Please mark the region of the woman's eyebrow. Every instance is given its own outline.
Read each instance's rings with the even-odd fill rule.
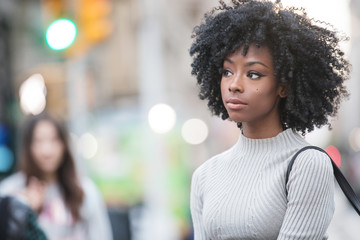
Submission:
[[[232,64],[235,63],[233,61],[228,58],[226,58],[225,57],[224,62],[226,61]]]
[[[267,68],[270,68],[265,64],[264,63],[257,61],[253,61],[255,62],[249,62],[245,64],[245,66],[249,66],[257,64],[259,64]]]
[[[251,61],[253,62],[249,62],[245,64],[245,66],[249,66],[257,64],[259,64],[267,68],[269,68],[267,65],[259,61]],[[232,59],[226,58],[224,59],[224,63],[225,61],[231,63],[231,64],[235,63],[231,60]]]

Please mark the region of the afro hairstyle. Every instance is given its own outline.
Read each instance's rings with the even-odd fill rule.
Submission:
[[[191,74],[195,76],[200,89],[199,98],[206,101],[211,112],[225,120],[230,118],[222,102],[220,86],[223,62],[226,57],[243,47],[242,55],[246,55],[250,44],[263,45],[269,48],[273,58],[275,76],[280,85],[285,86],[287,90],[287,96],[281,99],[279,106],[280,118],[284,128],[291,128],[304,134],[324,125],[331,126],[328,118],[335,116],[342,100],[349,96],[343,82],[349,78],[350,66],[339,46],[339,42],[348,38],[339,36],[338,32],[329,24],[309,18],[303,8],[284,8],[279,1],[274,3],[266,0],[233,0],[228,4],[221,0],[219,6],[206,13],[202,22],[193,29],[192,37],[193,41],[189,55],[193,57]],[[240,128],[241,123],[237,123]]]

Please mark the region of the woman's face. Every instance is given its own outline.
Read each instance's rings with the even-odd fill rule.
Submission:
[[[60,138],[59,138],[57,130],[53,123],[46,120],[42,120],[36,124],[33,134],[31,146],[31,153],[35,162],[40,169],[46,174],[55,174],[62,161],[64,150],[64,145]]]
[[[271,55],[270,51],[267,47],[263,46],[259,48],[252,44],[250,46],[246,56],[242,56],[242,49],[228,56],[223,63],[223,72],[221,82],[221,91],[223,103],[231,119],[236,122],[242,122],[244,128],[244,124],[262,124],[266,123],[266,125],[273,124],[279,125],[280,119],[278,109],[278,104],[284,88],[279,85],[274,75],[273,59]]]

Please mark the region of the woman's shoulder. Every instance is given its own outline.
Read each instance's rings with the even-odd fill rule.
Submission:
[[[26,179],[25,175],[21,172],[17,172],[7,177],[0,182],[0,194],[2,195],[6,195],[11,194],[20,190],[24,188],[26,183]]]
[[[201,175],[205,175],[210,172],[217,171],[221,166],[221,165],[224,161],[224,159],[226,159],[231,155],[229,155],[232,151],[233,147],[229,149],[224,151],[220,153],[213,156],[204,162],[196,168],[193,174],[193,176]]]
[[[84,199],[81,210],[83,216],[90,216],[95,212],[100,209],[103,209],[104,203],[103,197],[99,189],[91,178],[86,176],[82,176],[79,180],[84,193]]]
[[[80,181],[80,185],[84,193],[84,204],[90,206],[97,202],[102,201],[102,195],[99,189],[92,179],[91,178],[86,176],[82,176],[79,180]]]
[[[98,194],[99,192],[98,188],[94,182],[90,177],[86,176],[81,176],[79,179],[80,185],[83,190],[85,195],[89,195]]]
[[[309,148],[305,150],[300,152],[296,158],[293,164],[293,169],[299,168],[306,169],[317,172],[317,173],[324,172],[332,172],[333,170],[332,164],[331,162],[332,160],[325,152],[315,148],[312,148],[312,146],[307,146],[311,148]]]

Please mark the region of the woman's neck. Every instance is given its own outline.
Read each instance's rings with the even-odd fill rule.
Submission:
[[[50,173],[48,173],[44,175],[44,180],[47,184],[51,184],[57,182],[58,180],[58,178],[56,174]]]
[[[255,139],[262,139],[274,137],[276,136],[284,130],[281,124],[280,123],[275,125],[276,126],[271,126],[261,125],[261,126],[244,123],[242,125],[242,133],[245,137]]]

